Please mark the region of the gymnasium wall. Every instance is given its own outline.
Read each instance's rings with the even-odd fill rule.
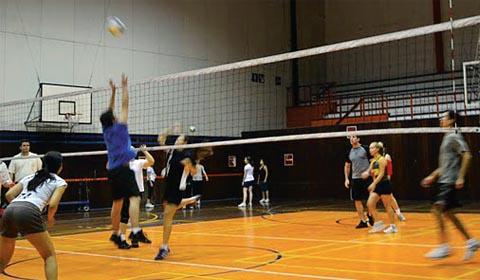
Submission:
[[[133,80],[138,80],[183,71],[289,51],[289,22],[288,1],[233,1],[211,0],[186,1],[172,0],[163,1],[147,0],[40,0],[26,1],[0,0],[0,102],[25,99],[34,97],[38,88],[37,74],[41,82],[100,87],[106,86],[110,77],[118,78],[123,71]],[[113,37],[104,28],[104,18],[109,15],[116,15],[128,26],[127,32],[120,38]]]
[[[348,139],[343,137],[330,139],[266,143],[250,145],[214,147],[214,155],[203,162],[210,179],[204,188],[204,200],[227,199],[241,200],[241,182],[244,163],[243,158],[248,155],[252,157],[254,167],[258,170],[259,160],[263,158],[269,168],[269,179],[273,201],[280,199],[316,199],[349,200],[349,192],[344,186],[344,171],[345,156],[351,147]],[[420,188],[419,182],[438,166],[438,152],[442,137],[441,134],[394,134],[386,136],[361,136],[361,143],[368,145],[371,141],[383,141],[393,159],[394,174],[392,179],[395,196],[400,200],[428,200],[431,194],[429,189]],[[70,134],[34,133],[24,134],[8,132],[1,132],[3,141],[0,150],[0,155],[4,157],[18,153],[18,140],[22,137],[30,137],[32,144],[32,151],[41,154],[52,149],[64,152],[99,150],[105,150],[102,136],[98,134]],[[65,157],[65,167],[61,175],[65,178],[106,178],[105,162],[108,159],[104,156]],[[480,145],[478,134],[464,134],[473,156],[466,180],[465,188],[459,193],[462,200],[480,200],[480,193],[477,187],[480,183],[480,175],[476,170],[480,163],[478,156]],[[244,132],[244,138],[322,132],[345,131],[345,126],[333,126],[329,127],[314,127],[272,131]],[[89,182],[91,208],[111,207],[111,193],[106,180]],[[405,127],[429,127],[438,125],[438,118],[428,120],[373,123],[358,125],[358,129],[396,128]],[[155,145],[155,135],[133,135],[132,140],[135,145],[146,143],[150,146]],[[79,183],[71,183],[63,201],[77,200]],[[158,175],[165,164],[165,156],[163,152],[152,152],[156,161],[154,167]],[[460,126],[474,126],[478,124],[478,116],[460,119]],[[155,198],[158,202],[165,183],[163,179],[158,179]],[[284,154],[293,154],[293,166],[284,166]],[[236,156],[236,167],[228,167],[228,156]],[[256,200],[260,195],[260,190],[255,186],[254,193]],[[207,140],[199,138],[195,141]]]

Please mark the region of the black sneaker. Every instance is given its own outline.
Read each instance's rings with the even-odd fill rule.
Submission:
[[[360,222],[356,227],[357,229],[362,228],[368,228],[368,226],[367,222],[361,221]]]
[[[121,249],[129,249],[132,247],[124,240],[122,241],[120,241],[119,245],[118,243],[118,248]]]
[[[152,243],[151,240],[150,240],[144,235],[143,230],[141,230],[135,234],[131,233],[128,238],[132,240],[132,247],[137,248],[139,247],[138,243],[140,242],[148,244]]]
[[[369,222],[370,226],[373,226],[375,221],[374,220],[373,216],[368,213],[367,212],[368,224]]]
[[[117,245],[120,245],[121,241],[120,236],[119,236],[114,233],[113,232],[109,240],[113,242]]]

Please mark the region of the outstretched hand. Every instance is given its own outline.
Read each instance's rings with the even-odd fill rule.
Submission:
[[[116,88],[116,87],[113,81],[110,79],[109,82],[110,87],[111,87],[112,92],[115,92]]]
[[[128,86],[128,78],[123,72],[122,74],[122,88],[124,88]]]

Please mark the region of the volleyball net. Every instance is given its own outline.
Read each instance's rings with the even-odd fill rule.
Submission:
[[[380,121],[392,121],[435,117],[448,107],[466,115],[478,114],[478,73],[475,62],[478,58],[480,15],[454,21],[359,39],[293,52],[162,76],[140,81],[130,81],[129,129],[132,134],[155,134],[176,122],[183,123],[184,127],[196,126],[195,135],[239,137],[243,131],[275,130],[296,127],[325,125],[352,122],[359,117]],[[56,131],[82,133],[101,133],[101,126],[98,118],[108,105],[110,94],[109,87],[89,89],[66,85],[41,84],[36,98],[0,104],[0,129],[14,131]],[[455,60],[451,60],[451,52],[448,47],[452,28],[454,33]],[[119,89],[115,111],[120,113],[121,95]],[[470,62],[471,71],[462,71],[463,64]],[[434,37],[442,37],[443,45],[436,43]],[[119,84],[120,77],[111,77]]]

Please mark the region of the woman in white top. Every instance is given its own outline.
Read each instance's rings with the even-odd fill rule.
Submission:
[[[148,184],[147,189],[147,201],[145,205],[146,208],[154,208],[154,204],[152,204],[152,198],[154,190],[155,183],[156,177],[157,176],[152,166],[149,166],[147,169],[147,180]]]
[[[243,199],[242,203],[237,206],[240,207],[246,207],[247,193],[247,189],[250,196],[249,197],[249,206],[252,206],[253,194],[254,177],[253,175],[254,171],[254,167],[251,164],[251,158],[252,157],[248,156],[244,158],[245,165],[244,170],[244,174],[242,182],[243,192]]]
[[[205,181],[209,182],[209,179],[204,167],[201,163],[200,165],[200,160],[197,160],[196,163],[197,168],[197,172],[196,174],[192,176],[192,181],[193,195],[203,195],[203,179],[205,176]],[[196,203],[198,207],[199,207],[201,203],[199,198]]]
[[[42,219],[41,214],[46,205],[49,205],[48,212],[48,225],[52,227],[55,221],[54,216],[57,210],[61,198],[68,184],[62,178],[57,175],[62,169],[62,155],[58,152],[50,151],[43,158],[43,168],[35,174],[30,175],[25,177],[7,192],[6,197],[11,203],[6,209],[2,219],[3,227],[0,241],[1,245],[0,266],[2,271],[10,261],[13,254],[18,233],[25,237],[36,249],[44,260],[45,275],[47,280],[57,279],[57,264],[55,250],[45,224]]]

